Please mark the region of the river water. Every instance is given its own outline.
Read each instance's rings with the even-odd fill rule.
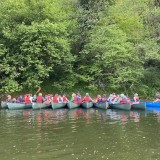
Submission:
[[[66,109],[54,110],[40,110],[36,111],[32,110],[0,110],[0,160],[66,160],[98,160],[102,159],[107,160],[156,160],[160,159],[160,111],[129,111],[111,110],[89,109],[87,110],[79,108],[79,109],[70,110]]]

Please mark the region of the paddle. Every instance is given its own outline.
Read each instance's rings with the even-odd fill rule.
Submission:
[[[42,87],[39,87],[35,94],[36,95],[39,91],[40,93],[41,88]]]

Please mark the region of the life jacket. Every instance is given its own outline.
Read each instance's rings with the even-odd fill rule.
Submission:
[[[106,102],[107,99],[104,97],[102,98],[102,102]]]
[[[88,96],[86,96],[83,98],[84,102],[89,102],[90,101],[90,97]]]
[[[139,97],[135,97],[136,102],[139,102]]]
[[[77,102],[80,102],[81,101],[81,97],[77,96],[76,97]]]
[[[38,96],[36,102],[39,103],[43,103],[43,97],[42,96]]]
[[[63,98],[60,96],[58,96],[58,98],[59,102],[63,102]]]
[[[120,100],[120,104],[127,104],[127,102],[125,98],[122,98],[121,102]]]
[[[53,102],[56,103],[58,103],[58,96],[54,96],[53,98]]]
[[[26,104],[31,104],[30,97],[29,96],[25,96],[24,100]]]
[[[97,102],[102,102],[102,98],[98,97],[100,98],[97,98]]]
[[[74,100],[73,101],[74,103],[78,103],[77,98],[78,97],[74,96]]]
[[[67,97],[65,96],[61,97],[63,98],[63,102],[67,102]]]

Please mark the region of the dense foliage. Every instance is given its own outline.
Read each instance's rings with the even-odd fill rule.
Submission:
[[[154,94],[160,87],[160,5],[160,0],[69,0],[1,0],[0,5],[0,93],[10,93],[27,89],[31,91],[41,85],[48,84],[53,87],[64,91],[80,85],[85,89],[112,91],[122,91],[128,94],[136,91],[145,96]]]

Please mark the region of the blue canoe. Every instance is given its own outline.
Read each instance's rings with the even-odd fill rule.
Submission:
[[[160,107],[160,102],[146,102],[146,107]]]

